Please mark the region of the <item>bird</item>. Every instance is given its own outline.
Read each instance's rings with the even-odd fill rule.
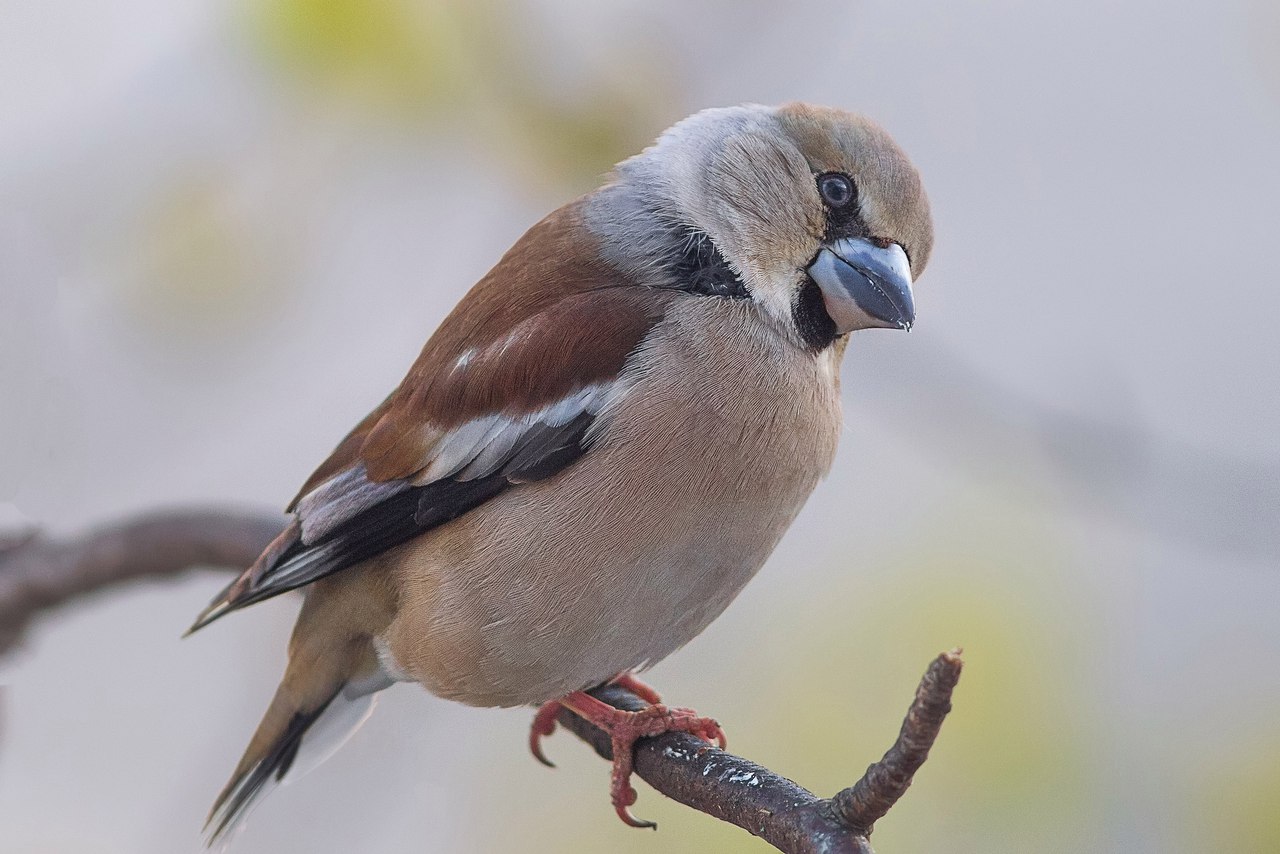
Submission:
[[[841,427],[840,368],[851,334],[871,328],[909,330],[915,319],[913,285],[927,265],[934,241],[930,205],[917,169],[884,129],[858,113],[797,102],[705,109],[677,122],[640,153],[619,163],[597,189],[558,208],[531,227],[469,291],[430,337],[399,386],[347,435],[301,487],[282,533],[196,619],[192,632],[231,612],[290,590],[305,588],[282,682],[206,822],[212,841],[237,824],[254,798],[290,769],[311,726],[397,682],[414,682],[439,697],[479,707],[537,707],[529,743],[536,757],[563,707],[609,732],[615,754],[609,794],[619,818],[633,826],[653,826],[632,814],[631,762],[635,739],[672,730],[724,743],[717,721],[668,705],[636,676],[703,632],[755,575],[833,462]],[[638,713],[614,709],[586,692],[616,681],[650,704]]]

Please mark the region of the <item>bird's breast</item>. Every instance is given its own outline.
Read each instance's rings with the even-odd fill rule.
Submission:
[[[766,327],[750,303],[701,297],[680,298],[628,361],[600,417],[589,453],[552,479],[519,486],[389,556],[401,586],[401,610],[385,639],[398,667],[440,695],[480,705],[538,703],[606,680],[620,672],[658,661],[695,636],[728,605],[767,557],[831,462],[841,424],[835,355],[803,353]]]

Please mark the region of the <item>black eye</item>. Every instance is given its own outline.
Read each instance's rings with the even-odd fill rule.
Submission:
[[[825,173],[817,177],[818,189],[825,203],[832,208],[843,208],[852,203],[856,197],[856,190],[852,181],[849,177],[841,173]]]

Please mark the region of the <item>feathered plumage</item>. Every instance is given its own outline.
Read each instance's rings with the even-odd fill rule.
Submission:
[[[906,328],[915,318],[910,286],[927,262],[932,240],[927,203],[914,168],[881,129],[856,115],[803,105],[707,110],[673,127],[645,152],[623,163],[605,187],[556,211],[527,232],[442,323],[398,388],[339,444],[289,506],[295,518],[257,562],[215,599],[192,627],[298,586],[308,588],[281,688],[211,816],[217,835],[232,824],[269,779],[286,773],[309,729],[339,697],[359,696],[396,680],[415,681],[441,696],[476,705],[536,704],[561,698],[576,709],[592,708],[577,692],[654,663],[690,640],[721,612],[760,567],[832,460],[840,425],[838,369],[848,332],[874,326]],[[615,785],[615,804],[628,820],[626,793]],[[719,732],[701,723],[671,722],[701,733]]]

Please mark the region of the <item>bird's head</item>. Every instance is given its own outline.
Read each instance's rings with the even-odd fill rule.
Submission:
[[[915,319],[912,284],[926,266],[933,241],[928,202],[916,169],[883,129],[859,115],[795,102],[777,108],[754,105],[705,110],[677,123],[642,153],[620,164],[613,181],[594,197],[588,209],[588,226],[600,236],[608,258],[648,281],[669,274],[673,288],[687,285],[691,262],[726,266],[746,297],[756,302],[767,316],[807,346],[820,349],[846,333],[869,327],[908,329]]]

